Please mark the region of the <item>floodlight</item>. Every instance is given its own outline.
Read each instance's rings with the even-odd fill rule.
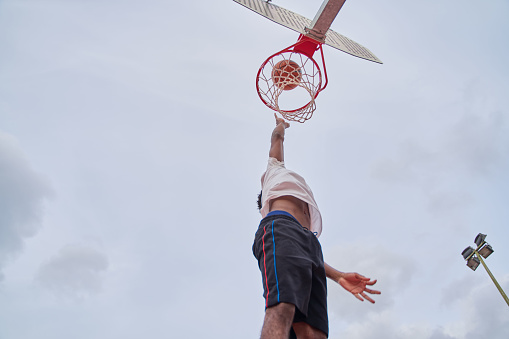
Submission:
[[[462,251],[462,255],[465,260],[467,260],[467,259],[474,251],[474,249],[470,246],[466,248],[464,248],[466,249]]]
[[[494,252],[494,251],[490,245],[488,244],[487,244],[481,248],[478,252],[482,257],[486,258]]]
[[[487,235],[485,234],[479,233],[476,237],[474,243],[475,241],[475,243],[478,247],[481,246],[484,241],[484,239],[485,239]]]
[[[486,258],[491,255],[494,251],[492,247],[487,243],[485,242],[486,234],[479,233],[475,239],[475,243],[477,246],[476,250],[470,246],[464,249],[461,253],[463,257],[467,262],[467,266],[474,271],[476,270],[481,263],[501,294],[509,307],[509,299],[498,282],[497,282],[495,278],[482,258]]]
[[[480,261],[476,256],[471,256],[467,262],[467,266],[473,270],[474,271],[476,270],[480,263]]]

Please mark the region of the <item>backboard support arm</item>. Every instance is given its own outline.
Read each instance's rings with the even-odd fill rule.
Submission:
[[[324,0],[319,10],[315,16],[311,24],[311,27],[305,27],[306,36],[307,36],[318,41],[322,43],[325,41],[325,35],[334,20],[342,7],[346,0]]]

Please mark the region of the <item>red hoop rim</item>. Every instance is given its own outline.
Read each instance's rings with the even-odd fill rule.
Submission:
[[[328,79],[325,64],[322,43],[308,37],[301,35],[298,42],[284,49],[269,56],[262,64],[257,72],[256,81],[256,89],[259,97],[265,105],[273,110],[278,111],[271,106],[262,96],[259,84],[261,73],[269,61],[275,57],[284,53],[291,53],[300,54],[311,60],[318,71],[319,77],[318,89],[316,91],[314,95],[308,103],[298,108],[291,110],[286,110],[280,109],[279,112],[290,113],[294,113],[305,108],[311,104],[311,102],[315,100],[320,92],[325,89],[328,84]],[[322,70],[313,57],[314,51],[319,49],[320,51],[322,64],[323,66],[323,77],[325,81],[322,87]],[[316,46],[313,51],[312,43]]]

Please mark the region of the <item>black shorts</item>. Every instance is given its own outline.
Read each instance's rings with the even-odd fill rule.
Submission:
[[[253,254],[257,258],[262,276],[266,309],[281,302],[290,303],[296,306],[294,322],[304,322],[328,334],[327,297],[326,277],[322,252],[319,241],[313,233],[302,226],[291,216],[278,214],[265,217],[261,222],[255,236],[253,247]]]

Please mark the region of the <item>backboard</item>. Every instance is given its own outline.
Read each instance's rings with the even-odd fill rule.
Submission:
[[[274,22],[301,34],[306,36],[309,30],[312,26],[313,22],[319,22],[320,13],[324,13],[325,6],[331,2],[325,0],[313,21],[303,16],[286,9],[262,0],[232,0]],[[326,28],[325,38],[322,42],[329,46],[349,54],[363,59],[382,64],[382,61],[375,56],[371,51],[358,43],[332,30]]]

